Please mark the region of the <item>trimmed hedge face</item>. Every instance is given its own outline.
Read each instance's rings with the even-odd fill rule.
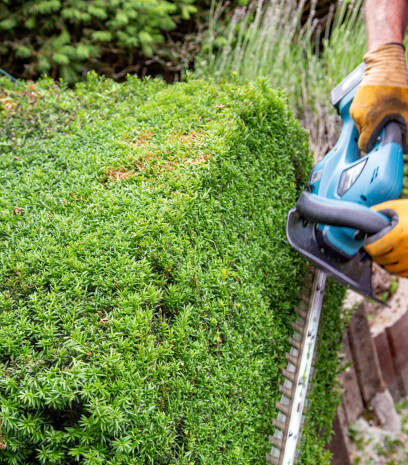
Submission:
[[[272,425],[285,356],[304,264],[286,242],[284,231],[287,209],[294,204],[311,166],[304,134],[288,110],[283,95],[270,89],[264,80],[241,87],[234,84],[194,81],[168,86],[159,80],[141,82],[134,78],[121,85],[89,75],[88,81],[69,91],[49,81],[13,86],[3,79],[0,133],[2,192],[0,203],[1,282],[0,347],[1,464],[209,464],[263,464]],[[341,295],[335,292],[328,303],[317,389],[315,408],[325,407],[307,427],[307,463],[329,463],[323,448],[336,402],[331,390],[337,366],[336,351],[341,330],[337,313]]]

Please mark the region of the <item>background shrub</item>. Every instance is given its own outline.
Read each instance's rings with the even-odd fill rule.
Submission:
[[[305,271],[301,258],[288,245],[285,236],[285,216],[300,192],[311,164],[303,131],[289,111],[283,93],[272,90],[263,80],[239,86],[233,83],[194,80],[169,86],[160,80],[117,83],[89,74],[88,81],[69,91],[48,80],[30,84],[2,82],[0,124],[2,195],[0,201],[0,352],[1,464],[106,464],[231,465],[264,463],[281,379],[297,297]],[[329,464],[325,445],[338,398],[332,390],[337,367],[336,353],[342,331],[338,313],[342,293],[330,291],[325,310],[315,400],[315,415],[304,436],[308,440],[303,464]]]
[[[76,81],[92,69],[116,79],[124,79],[127,73],[136,73],[140,76],[161,74],[169,81],[179,78],[187,68],[192,68],[196,57],[203,51],[199,62],[202,67],[206,52],[210,51],[210,57],[215,50],[241,48],[241,39],[248,35],[252,43],[254,26],[263,37],[267,36],[272,49],[278,38],[284,48],[288,40],[280,36],[280,28],[284,28],[288,37],[293,37],[293,18],[297,17],[311,31],[316,29],[316,23],[324,27],[334,10],[334,3],[326,0],[315,0],[309,3],[302,0],[291,0],[283,2],[276,0],[252,2],[248,12],[241,9],[249,0],[216,1],[206,0],[113,0],[96,0],[89,2],[82,0],[41,0],[21,1],[3,0],[0,4],[0,65],[10,73],[21,78],[36,78],[40,75],[48,74],[55,78],[62,77],[70,82]],[[279,67],[275,70],[268,65],[274,61],[269,54],[251,65],[252,75],[260,70],[263,61],[271,74],[284,71]],[[224,57],[215,68],[212,57],[208,66],[211,73],[219,75],[229,70],[230,64],[226,65]],[[259,14],[263,12],[270,18],[270,8],[276,20],[268,25],[269,32],[259,22]],[[240,30],[238,41],[231,42],[231,27]],[[250,56],[254,49],[253,44],[248,51],[244,43],[243,53]],[[309,41],[302,33],[299,37],[299,44]],[[236,63],[236,50],[232,51],[233,59]],[[289,8],[291,15],[281,14]]]
[[[172,63],[175,54],[181,64],[192,51],[199,38],[189,33],[196,31],[195,24],[185,27],[192,14],[197,14],[197,6],[206,6],[208,0],[95,0],[91,2],[83,0],[36,0],[26,1],[4,0],[0,4],[0,63],[11,73],[23,78],[32,78],[44,73],[54,77],[60,76],[69,82],[77,81],[79,76],[90,69],[95,69],[108,75],[125,70],[141,71],[142,65],[150,57]],[[172,37],[172,45],[168,39],[163,51],[164,33],[173,30],[183,22],[183,43]]]

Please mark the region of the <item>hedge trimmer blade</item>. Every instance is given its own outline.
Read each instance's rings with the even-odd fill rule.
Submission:
[[[302,300],[299,306],[295,309],[298,316],[297,320],[292,325],[294,329],[294,334],[290,341],[292,348],[286,355],[289,364],[282,372],[285,379],[279,389],[282,394],[281,400],[276,405],[279,412],[274,422],[276,429],[270,440],[273,445],[270,454],[267,454],[267,460],[276,465],[293,465],[297,457],[302,422],[314,356],[326,279],[326,274],[318,269],[314,274],[313,280],[305,283],[305,287],[301,293]]]

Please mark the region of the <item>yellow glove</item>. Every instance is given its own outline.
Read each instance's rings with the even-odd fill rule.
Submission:
[[[365,243],[365,249],[372,257],[375,262],[383,266],[389,272],[402,276],[408,277],[408,199],[399,199],[385,202],[370,208],[376,211],[381,211],[387,216],[391,218],[391,225],[375,235],[368,237]]]
[[[400,123],[403,135],[403,145],[404,153],[408,153],[407,129],[408,125],[408,74],[405,59],[405,49],[402,44],[390,43],[381,46],[365,55],[364,60],[366,66],[363,79],[357,91],[350,108],[350,112],[360,134],[359,141],[359,148],[365,152],[371,151],[382,129],[389,121],[393,120]]]

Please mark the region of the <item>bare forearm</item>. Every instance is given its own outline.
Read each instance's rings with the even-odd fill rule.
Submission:
[[[408,22],[408,0],[365,0],[365,14],[368,39],[368,52],[384,44],[392,42],[398,42],[402,43]]]

